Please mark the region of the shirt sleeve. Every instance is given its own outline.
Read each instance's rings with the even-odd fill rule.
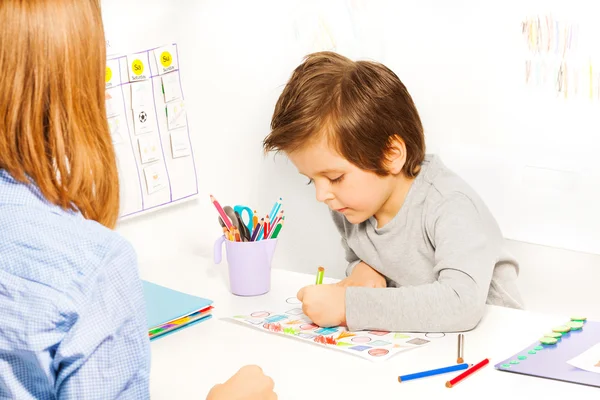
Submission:
[[[75,289],[71,300],[78,306],[72,318],[72,326],[57,348],[53,365],[56,372],[55,389],[59,399],[83,398],[90,399],[149,399],[149,376],[150,350],[142,285],[138,273],[136,256],[132,247],[120,236],[116,242],[112,244],[95,276],[90,277],[86,283]]]
[[[437,332],[465,331],[474,328],[482,318],[495,264],[500,253],[501,235],[491,227],[496,226],[485,221],[469,198],[464,195],[457,193],[433,210],[426,223],[428,236],[435,249],[435,261],[434,272],[437,276],[437,280],[429,284],[408,287],[378,289],[354,287],[346,288],[346,315],[348,327],[352,330],[375,329],[392,331]]]
[[[344,223],[345,217],[336,211],[330,210],[331,215],[334,223],[337,229],[341,236],[341,244],[344,250],[345,254],[345,258],[348,263],[346,270],[346,276],[349,276],[353,270],[361,261],[351,248],[347,244],[345,224]]]

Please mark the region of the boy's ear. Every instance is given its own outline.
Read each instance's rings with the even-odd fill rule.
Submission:
[[[405,141],[397,135],[390,139],[390,147],[386,155],[387,163],[387,168],[390,174],[397,175],[401,173],[404,166],[406,162],[406,148]]]

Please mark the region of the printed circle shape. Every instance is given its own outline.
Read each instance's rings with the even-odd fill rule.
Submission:
[[[171,54],[167,51],[165,51],[161,54],[160,59],[161,65],[166,68],[170,66],[172,63],[172,58]]]
[[[356,336],[351,339],[352,342],[357,343],[366,343],[371,342],[372,339],[370,337],[364,336]]]
[[[251,317],[258,318],[264,318],[269,316],[270,314],[269,312],[263,311],[258,311],[251,314]]]
[[[135,59],[132,63],[132,71],[135,75],[140,76],[144,71],[144,65],[142,61],[138,59]]]
[[[389,350],[380,348],[376,348],[374,349],[370,349],[368,352],[368,354],[374,357],[379,357],[387,355],[389,352]]]

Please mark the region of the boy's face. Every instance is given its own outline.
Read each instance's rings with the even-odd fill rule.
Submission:
[[[330,209],[337,211],[344,215],[350,223],[358,224],[377,214],[382,208],[391,195],[395,187],[395,181],[393,175],[382,177],[370,172],[362,170],[349,162],[330,147],[323,138],[323,140],[287,154],[300,173],[308,177],[310,183],[314,184],[316,191],[316,199],[328,205]]]

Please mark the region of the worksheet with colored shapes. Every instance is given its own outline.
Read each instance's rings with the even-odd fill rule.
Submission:
[[[302,306],[295,296],[287,299],[281,313],[269,310],[259,310],[246,314],[233,316],[225,319],[269,333],[281,335],[345,352],[374,362],[378,362],[386,360],[401,352],[423,346],[430,342],[423,334],[380,331],[350,331],[344,326],[325,328],[315,325],[302,311]]]

